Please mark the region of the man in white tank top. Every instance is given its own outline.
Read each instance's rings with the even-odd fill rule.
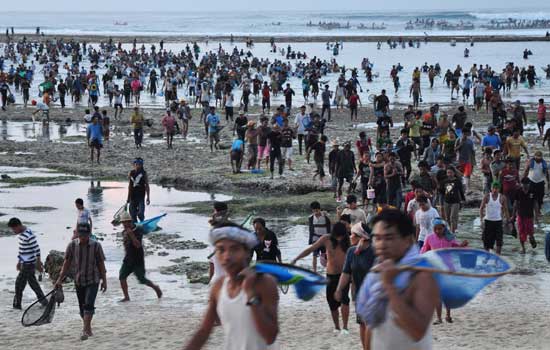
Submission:
[[[510,225],[510,217],[506,203],[506,198],[503,194],[499,193],[500,189],[500,183],[496,181],[492,183],[491,192],[485,195],[480,206],[480,216],[482,232],[482,239],[485,250],[489,251],[495,248],[495,242],[496,244],[496,248],[495,252],[500,255],[503,243],[503,213],[506,220],[505,225]]]
[[[252,249],[257,245],[258,241],[255,234],[233,223],[227,222],[211,230],[209,237],[211,243],[215,246],[217,259],[227,274],[215,282],[211,289],[209,302],[206,314],[199,328],[184,349],[189,350],[201,349],[207,341],[212,330],[219,318],[224,335],[223,350],[273,350],[278,349],[275,341],[279,331],[278,322],[278,291],[276,281],[268,274],[258,275],[248,268]]]
[[[395,279],[400,273],[396,266],[398,262],[406,263],[417,258],[419,254],[419,250],[414,242],[415,228],[410,218],[399,210],[391,209],[385,209],[373,219],[373,228],[374,246],[379,264],[372,268],[380,274],[373,274],[364,283],[361,289],[368,288],[369,292],[367,298],[365,312],[361,311],[361,315],[372,331],[371,348],[378,350],[427,350],[432,349],[432,337],[430,327],[435,309],[439,302],[439,289],[434,279],[430,273],[424,272],[409,274],[404,288],[398,288],[395,283]],[[358,302],[365,302],[358,297]]]

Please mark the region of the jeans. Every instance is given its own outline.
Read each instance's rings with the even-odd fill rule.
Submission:
[[[85,314],[89,315],[93,315],[95,312],[95,302],[99,288],[99,284],[95,283],[97,284],[92,284],[84,286],[75,285],[76,292],[79,304],[80,316],[83,318]]]
[[[388,204],[393,206],[398,209],[402,208],[401,207],[402,199],[402,191],[401,187],[399,187],[387,186],[387,196]]]
[[[35,263],[29,263],[25,264],[21,263],[21,268],[15,282],[15,294],[13,302],[13,307],[20,307],[22,299],[23,292],[28,282],[29,286],[33,289],[38,299],[44,298],[44,294],[36,278],[35,273]]]
[[[145,206],[145,202],[144,198],[140,199],[133,199],[130,201],[129,208],[129,212],[134,222],[141,221],[145,220],[144,219]]]

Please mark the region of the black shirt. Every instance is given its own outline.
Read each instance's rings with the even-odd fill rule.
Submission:
[[[400,139],[396,142],[397,152],[399,158],[402,162],[405,161],[405,162],[410,161],[412,157],[411,156],[412,152],[414,152],[414,144],[411,140],[407,138],[406,140]]]
[[[389,100],[387,96],[385,95],[380,95],[375,98],[376,105],[376,110],[379,111],[387,111],[387,109],[389,105]]]
[[[355,252],[357,248],[356,246],[352,246],[347,250],[345,262],[343,269],[343,273],[351,274],[356,294],[358,293],[363,281],[367,274],[370,270],[374,263],[376,257],[375,256],[374,251],[371,246],[357,254]]]
[[[266,229],[265,237],[254,249],[256,256],[257,261],[263,260],[276,261],[278,256],[280,256],[280,251],[278,247],[278,240],[275,234],[271,231]]]
[[[268,133],[267,138],[270,142],[270,144],[271,150],[280,149],[282,141],[282,135],[280,131],[276,130],[272,130]]]
[[[517,202],[517,212],[519,216],[527,218],[534,218],[534,212],[535,196],[533,192],[529,191],[526,194],[522,189],[518,189],[515,194],[515,199]]]
[[[136,248],[133,243],[129,236],[124,232],[123,242],[125,250],[125,256],[123,261],[128,264],[133,265],[144,265],[144,251],[142,243],[143,234],[144,234],[143,228],[139,225],[136,225],[133,230],[133,232],[136,238],[140,243],[140,247]]]
[[[314,161],[318,161],[319,162],[324,160],[324,156],[326,148],[324,143],[320,142],[316,142],[311,148],[314,154]]]
[[[130,173],[130,186],[132,186],[131,195],[131,200],[143,200],[145,196],[146,190],[146,186],[148,183],[147,173],[142,168],[140,171],[132,170]]]
[[[289,127],[284,127],[281,131],[282,136],[281,147],[292,147],[292,141],[294,137],[294,131]]]
[[[445,182],[445,194],[444,199],[446,203],[455,204],[459,203],[463,200],[465,200],[462,183],[460,179],[456,178],[452,179],[447,179]]]

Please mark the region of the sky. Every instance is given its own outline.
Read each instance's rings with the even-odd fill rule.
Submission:
[[[478,9],[515,9],[519,8],[517,0],[462,0],[458,1],[444,0],[393,0],[388,2],[384,1],[362,0],[273,0],[269,1],[263,0],[207,0],[203,1],[191,0],[95,0],[91,1],[73,0],[57,0],[53,1],[35,0],[21,0],[19,1],[2,1],[2,11],[65,11],[100,11],[104,12],[121,11],[209,11],[276,10],[313,11],[331,11],[335,10],[348,11],[352,10],[363,11],[374,10],[378,11],[389,10],[463,10],[470,11]],[[535,11],[550,10],[550,3],[546,0],[521,0],[521,7]]]

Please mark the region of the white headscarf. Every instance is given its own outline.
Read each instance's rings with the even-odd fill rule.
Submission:
[[[259,242],[256,236],[253,232],[246,230],[240,227],[232,226],[225,226],[223,227],[215,228],[210,231],[209,238],[211,244],[214,244],[220,240],[227,239],[235,241],[246,245],[250,250],[259,244]]]

